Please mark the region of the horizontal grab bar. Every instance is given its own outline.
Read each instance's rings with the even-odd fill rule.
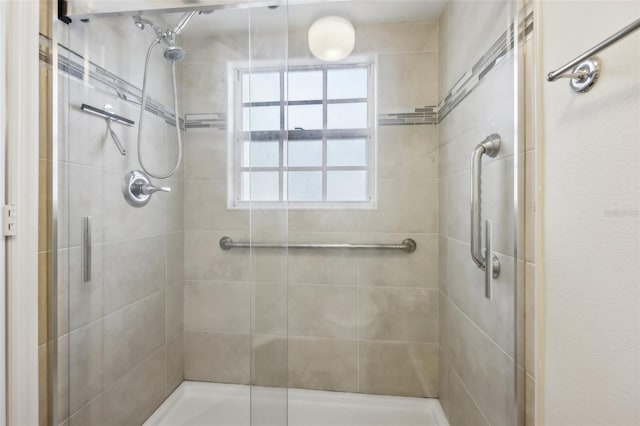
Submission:
[[[417,243],[412,239],[404,239],[401,244],[343,244],[339,243],[335,244],[309,243],[261,243],[239,242],[235,242],[229,237],[223,237],[220,241],[220,247],[224,250],[229,250],[233,248],[276,248],[299,249],[377,249],[400,250],[404,251],[408,253],[413,253],[417,248]]]

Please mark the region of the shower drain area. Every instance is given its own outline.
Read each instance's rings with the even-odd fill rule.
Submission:
[[[148,426],[312,426],[449,426],[438,399],[433,399],[344,393],[309,390],[254,387],[239,385],[194,382],[184,381],[143,425]]]

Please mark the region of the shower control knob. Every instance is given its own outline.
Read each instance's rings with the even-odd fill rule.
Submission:
[[[142,171],[137,170],[129,172],[125,177],[123,184],[123,192],[125,200],[132,206],[137,208],[144,207],[150,200],[153,193],[160,192],[171,192],[171,188],[167,187],[158,187],[152,184],[148,176]]]
[[[171,192],[171,188],[169,187],[158,187],[152,184],[134,184],[137,186],[134,188],[134,191],[144,195],[150,195],[156,192]]]

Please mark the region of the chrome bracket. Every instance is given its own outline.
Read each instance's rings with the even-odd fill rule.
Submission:
[[[583,61],[575,67],[571,73],[567,73],[559,76],[559,78],[570,78],[570,88],[577,93],[587,93],[595,85],[599,78],[601,67],[601,62],[596,56]]]

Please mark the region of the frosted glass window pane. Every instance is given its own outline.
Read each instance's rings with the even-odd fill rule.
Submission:
[[[280,101],[280,73],[248,73],[243,75],[243,102],[261,102]]]
[[[279,201],[279,172],[243,172],[241,177],[242,193],[242,201]]]
[[[367,171],[330,171],[327,175],[327,201],[367,201]]]
[[[280,130],[280,106],[274,107],[263,107],[243,108],[243,131],[267,131]]]
[[[328,70],[328,99],[350,99],[367,98],[368,90],[368,70],[362,69]]]
[[[367,112],[367,103],[354,103],[352,104],[328,104],[328,129],[365,129],[368,127]]]
[[[279,142],[244,142],[243,146],[242,167],[279,167]]]
[[[288,157],[288,165],[292,167],[318,167],[322,166],[322,141],[290,141],[287,143]]]
[[[323,128],[323,109],[322,105],[304,105],[302,106],[292,106],[288,107],[288,129],[291,130],[299,129],[310,130],[318,130]]]
[[[321,71],[305,71],[303,72],[290,72],[288,75],[288,100],[292,101],[321,100],[323,99],[323,80]]]
[[[322,172],[288,172],[288,201],[322,201]]]
[[[341,139],[337,140],[327,140],[327,165],[331,167],[334,166],[367,166],[367,154],[366,139]]]

